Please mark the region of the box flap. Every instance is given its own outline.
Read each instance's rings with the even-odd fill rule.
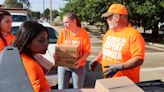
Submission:
[[[110,87],[109,92],[144,92],[142,89],[135,85],[131,86],[126,86],[118,88],[111,88]]]
[[[58,90],[50,91],[53,92],[97,92],[95,89],[89,88],[88,89],[86,88],[82,89],[68,89]]]
[[[104,87],[108,88],[112,88],[123,87],[134,85],[135,85],[133,81],[132,81],[128,78],[125,76],[121,77],[111,78],[106,79],[102,79],[96,80],[96,83],[101,83]],[[95,84],[95,86],[96,86],[96,85]]]

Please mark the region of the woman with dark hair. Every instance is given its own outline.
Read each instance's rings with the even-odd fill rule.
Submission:
[[[79,45],[80,47],[80,58],[75,62],[74,67],[75,68],[71,68],[60,66],[58,68],[58,89],[64,89],[68,88],[69,84],[70,77],[72,76],[73,86],[75,88],[82,88],[84,83],[85,73],[86,69],[85,71],[86,58],[90,55],[90,42],[89,35],[86,30],[81,27],[80,19],[79,18],[76,14],[75,12],[70,12],[63,17],[63,21],[65,26],[66,27],[62,29],[59,35],[57,44],[63,44],[70,45],[68,44],[75,45]],[[54,57],[57,58],[57,56]]]
[[[19,29],[15,40],[13,44],[14,47],[17,47],[21,55],[24,66],[31,83],[35,91],[36,92],[40,92],[49,91],[50,89],[50,87],[44,75],[42,68],[39,63],[34,57],[34,55],[39,54],[45,54],[47,49],[48,43],[48,31],[45,27],[38,23],[33,21],[27,21],[22,24]]]
[[[7,45],[11,45],[10,44],[15,38],[15,36],[10,33],[11,29],[11,26],[12,18],[9,12],[0,10],[0,51],[2,51],[4,47],[9,46]]]

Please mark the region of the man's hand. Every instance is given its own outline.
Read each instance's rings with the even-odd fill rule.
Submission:
[[[104,66],[104,68],[109,68],[107,70],[103,72],[103,78],[110,78],[119,71],[122,70],[123,66],[123,64],[115,64],[117,65]]]
[[[89,70],[95,71],[94,70],[96,67],[98,63],[98,61],[91,61],[89,64]]]

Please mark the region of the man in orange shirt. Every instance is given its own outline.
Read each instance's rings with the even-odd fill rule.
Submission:
[[[102,45],[102,50],[94,61],[90,62],[89,67],[93,71],[100,60],[102,64],[103,75],[103,78],[109,78],[113,77],[126,76],[135,82],[139,82],[140,70],[140,65],[142,65],[143,64],[145,51],[144,40],[141,34],[128,23],[128,14],[127,10],[125,6],[120,4],[112,4],[109,8],[107,12],[102,15],[102,17],[106,17],[108,19],[106,19],[109,26],[109,30],[106,33],[103,38]]]

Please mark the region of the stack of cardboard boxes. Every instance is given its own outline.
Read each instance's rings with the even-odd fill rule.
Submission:
[[[85,89],[87,88],[83,89],[69,89],[59,90],[55,90],[55,92],[145,92],[140,88],[132,81],[127,77],[123,76],[123,77],[112,78],[104,79],[100,79],[96,80],[95,88],[91,88]]]
[[[62,66],[66,67],[73,68],[74,63],[80,58],[80,49],[79,45],[68,45],[60,44],[62,45],[57,45],[56,48],[56,52],[55,50],[56,56],[55,64],[58,66]]]

